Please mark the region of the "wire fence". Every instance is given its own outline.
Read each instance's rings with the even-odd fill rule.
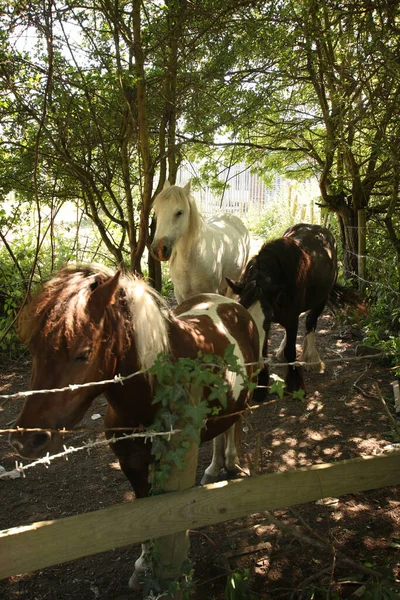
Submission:
[[[47,454],[43,457],[25,465],[17,461],[13,470],[9,471],[0,472],[0,479],[14,479],[24,475],[26,470],[30,469],[39,465],[49,466],[52,461],[59,458],[66,458],[67,460],[70,455],[84,450],[89,451],[95,448],[107,446],[114,443],[131,439],[135,439],[142,438],[146,442],[157,437],[167,437],[169,442],[172,436],[181,431],[180,429],[174,429],[171,427],[169,431],[163,432],[149,431],[126,434],[117,437],[114,434],[111,438],[87,443],[78,447],[71,446],[67,447],[64,444],[63,451],[53,455]],[[61,434],[65,432],[62,429],[56,431]],[[36,431],[46,431],[44,430],[36,429]],[[26,431],[23,429],[15,431]],[[32,429],[28,431],[34,431]]]
[[[146,370],[142,369],[126,376],[116,375],[111,379],[89,382],[81,384],[73,384],[60,388],[56,388],[36,390],[30,390],[18,392],[10,394],[0,394],[0,399],[6,400],[27,398],[27,397],[71,391],[75,391],[80,389],[101,386],[118,383],[122,384],[126,381],[138,376],[145,374]],[[391,356],[395,356],[395,354],[386,352],[381,352],[362,356],[333,358],[324,360],[324,364],[336,363],[345,361],[348,362],[359,361],[367,359],[376,359]],[[286,362],[277,362],[270,359],[264,359],[261,363],[263,365],[273,366],[278,368],[293,367],[303,367],[305,368],[319,365],[321,362],[313,362],[297,361],[285,363]],[[243,367],[260,366],[260,360],[256,362],[249,362],[242,365]],[[205,363],[208,368],[213,367],[221,368],[221,365]]]
[[[54,459],[63,458],[67,459],[70,455],[84,450],[89,451],[93,449],[110,445],[114,443],[132,439],[144,439],[145,443],[156,437],[166,437],[169,441],[172,436],[182,431],[171,427],[169,431],[159,432],[148,430],[135,431],[129,434],[125,432],[133,428],[128,427],[122,428],[96,429],[58,429],[54,430],[37,428],[16,428],[0,429],[0,434],[31,432],[54,432],[60,435],[81,433],[108,433],[113,432],[112,436],[106,439],[89,442],[77,447],[64,445],[63,451],[52,455],[48,454],[43,457],[25,465],[20,462],[16,461],[15,468],[9,471],[0,468],[0,479],[14,479],[25,475],[25,471],[39,465],[49,466]],[[125,376],[117,375],[113,378],[97,382],[90,382],[83,384],[75,384],[60,388],[24,391],[11,394],[1,394],[0,399],[10,399],[25,398],[29,396],[71,391],[85,388],[119,383],[123,385],[124,382],[144,373],[144,369]],[[360,356],[325,359],[324,364],[335,363],[361,362],[366,360],[377,359],[391,355],[383,352]],[[286,367],[290,366],[303,367],[315,365],[319,365],[320,363],[298,361],[287,363],[281,363],[275,362],[270,359],[265,359],[262,363],[279,367]],[[266,404],[248,406],[235,414],[242,414],[250,410],[255,410]],[[259,366],[259,363],[250,362],[242,366]],[[214,366],[205,363],[208,368]],[[256,386],[260,388],[269,386]],[[222,365],[214,365],[220,368]],[[121,435],[116,434],[121,431]]]

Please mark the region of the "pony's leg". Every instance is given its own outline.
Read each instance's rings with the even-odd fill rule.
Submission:
[[[286,329],[284,335],[284,336],[278,349],[275,354],[276,358],[281,362],[285,362],[285,350],[287,342],[287,340]]]
[[[239,457],[237,452],[236,441],[236,429],[238,426],[241,427],[241,420],[238,422],[231,426],[226,433],[225,464],[225,469],[229,478],[233,478],[237,475],[238,471],[237,465],[239,464]]]
[[[286,336],[287,340],[285,350],[285,358],[288,363],[295,362],[296,360],[296,343],[298,327],[298,319],[286,328]],[[294,366],[289,366],[285,380],[286,386],[286,391],[290,393],[297,390],[302,389],[304,390],[304,382],[301,368]]]
[[[152,569],[152,564],[150,552],[150,542],[146,542],[141,544],[142,550],[140,557],[135,561],[134,570],[132,575],[129,580],[129,588],[133,590],[139,590],[141,585],[141,576],[147,571]]]
[[[127,440],[110,445],[113,451],[119,460],[121,468],[127,478],[130,482],[134,491],[136,498],[140,498],[147,497],[150,489],[149,474],[149,465],[151,461],[150,454],[150,445],[147,446],[139,441]],[[129,580],[128,584],[130,589],[138,590],[140,588],[142,575],[148,570],[152,570],[151,556],[150,551],[150,543],[146,542],[142,544],[142,551],[140,557],[135,561],[134,570]],[[108,427],[115,426],[113,422],[106,419],[105,422]]]
[[[224,455],[225,451],[225,434],[221,434],[213,439],[213,451],[212,460],[211,464],[207,467],[202,478],[201,483],[203,485],[216,482],[218,480],[218,476],[220,472],[224,467],[225,459]]]
[[[318,318],[322,312],[325,306],[325,302],[324,302],[310,311],[307,316],[306,321],[306,335],[303,342],[301,361],[304,362],[310,363],[309,365],[305,365],[305,370],[314,371],[322,373],[325,369],[325,365],[319,356],[316,346],[316,339],[315,332]]]
[[[260,354],[260,371],[258,375],[257,383],[258,385],[253,395],[253,401],[256,403],[261,403],[267,400],[269,391],[269,366],[267,362],[264,363],[264,359],[268,359],[268,338],[270,326],[270,322],[265,319],[263,321],[261,337],[263,337]],[[254,319],[254,316],[250,310],[253,317]],[[258,326],[260,332],[260,326]]]
[[[185,295],[180,292],[180,288],[179,291],[176,285],[174,285],[174,294],[178,305],[182,303],[185,299]]]

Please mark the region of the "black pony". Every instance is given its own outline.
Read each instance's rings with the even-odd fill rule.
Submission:
[[[323,371],[324,367],[316,349],[315,334],[318,319],[328,301],[333,304],[348,303],[360,306],[360,298],[354,290],[342,286],[337,283],[337,255],[335,239],[329,230],[318,225],[298,224],[289,228],[282,237],[264,244],[259,253],[250,260],[239,282],[228,281],[231,288],[239,297],[240,303],[250,311],[265,333],[265,339],[262,352],[263,356],[267,356],[267,340],[271,322],[277,322],[285,328],[285,336],[277,352],[277,357],[281,360],[291,363],[296,361],[296,343],[299,315],[309,310],[306,320],[306,335],[304,339],[301,361],[308,363],[309,370]],[[304,382],[301,368],[290,365],[286,377],[286,390],[290,392],[304,388]],[[259,375],[259,385],[268,385],[269,373],[266,366]]]

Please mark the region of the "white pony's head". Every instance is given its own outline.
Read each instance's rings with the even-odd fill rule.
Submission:
[[[153,206],[156,217],[156,229],[151,247],[151,251],[154,257],[161,261],[169,261],[176,242],[188,234],[192,236],[195,232],[199,222],[200,217],[195,202],[190,193],[190,181],[183,188],[166,182],[163,189],[160,194],[156,197]]]

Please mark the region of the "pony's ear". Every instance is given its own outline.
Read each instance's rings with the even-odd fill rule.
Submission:
[[[230,279],[230,278],[227,277],[225,278],[229,286],[235,294],[240,295],[240,294],[243,290],[243,285]]]
[[[169,181],[170,180],[165,180],[163,187],[163,190],[165,190],[169,188],[170,186],[171,188],[171,185]]]
[[[121,272],[117,271],[115,275],[109,278],[104,282],[94,288],[90,295],[88,303],[88,309],[93,319],[97,322],[101,320],[107,307],[115,302],[115,293],[117,289]]]
[[[183,189],[186,195],[190,195],[189,194],[191,190],[191,182],[190,179],[186,185],[185,185]]]

